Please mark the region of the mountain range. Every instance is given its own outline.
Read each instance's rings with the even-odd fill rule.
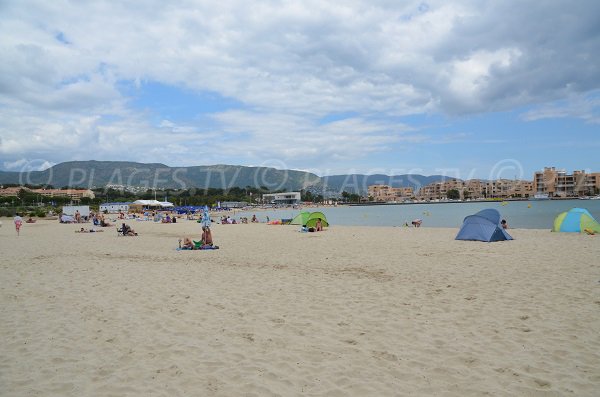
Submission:
[[[314,193],[329,196],[339,194],[343,191],[360,194],[365,194],[369,185],[384,184],[394,187],[412,187],[416,190],[425,185],[446,179],[441,175],[425,176],[417,174],[407,174],[390,176],[381,174],[373,175],[354,174],[344,175],[334,175],[321,177],[313,173],[295,170],[282,170],[266,167],[253,167],[230,165],[193,166],[185,167],[172,167],[158,163],[146,163],[111,161],[74,161],[61,163],[42,171],[15,172],[7,171],[0,171],[0,184],[20,184],[64,186],[91,188],[103,188],[109,185],[150,189],[162,189],[217,188],[228,189],[234,187],[264,187],[271,191],[285,190],[292,191],[307,189]]]

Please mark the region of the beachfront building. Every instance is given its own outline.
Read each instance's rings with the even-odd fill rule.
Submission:
[[[0,189],[0,196],[17,196],[21,189],[22,189],[29,193],[51,198],[56,197],[64,197],[69,198],[74,201],[79,201],[83,198],[87,198],[94,199],[95,196],[92,190],[86,189],[32,189],[22,186],[18,187],[12,187]]]
[[[129,212],[129,207],[131,203],[127,202],[115,202],[111,203],[103,203],[99,205],[99,211],[105,213],[117,213],[122,212],[126,213]]]
[[[487,182],[479,179],[466,180],[463,188],[461,192],[461,198],[466,199],[476,200],[484,198],[486,189]]]
[[[249,206],[248,202],[244,201],[223,201],[225,202],[220,202],[218,206],[220,208],[226,209],[235,208],[243,208]]]
[[[18,195],[21,189],[30,190],[22,187],[8,187],[6,188],[0,188],[0,197],[18,197]]]
[[[461,194],[461,198],[463,198],[463,191],[465,186],[465,182],[461,180],[455,179],[451,179],[441,182],[437,182],[424,186],[420,189],[418,197],[424,200],[443,200],[447,199],[448,191],[453,190],[458,190]]]
[[[392,187],[388,185],[383,185],[380,184],[376,185],[372,185],[368,186],[368,196],[375,201],[380,202],[389,202],[400,201],[414,197],[414,191],[412,187]]]
[[[536,194],[548,195],[550,197],[576,197],[597,195],[600,191],[600,173],[587,173],[582,170],[575,171],[571,174],[567,174],[565,170],[556,169],[555,167],[546,167],[542,170],[534,173],[533,189]]]
[[[485,185],[485,191],[483,197],[488,198],[504,199],[507,198],[528,198],[533,196],[533,182],[529,181],[516,180],[502,179],[489,181]]]
[[[298,205],[301,201],[301,192],[284,192],[282,193],[277,193],[263,194],[262,198],[264,203],[279,205]]]
[[[69,198],[75,201],[79,201],[83,198],[87,198],[94,199],[95,196],[92,190],[86,189],[31,189],[32,193],[47,197],[64,197]]]
[[[434,201],[447,199],[448,192],[451,190],[458,190],[461,199],[473,199],[471,200],[487,199],[527,198],[533,195],[533,182],[520,180],[514,180],[502,179],[489,181],[474,179],[464,181],[456,179],[452,179],[446,181],[433,183],[422,187],[418,195],[419,199]]]

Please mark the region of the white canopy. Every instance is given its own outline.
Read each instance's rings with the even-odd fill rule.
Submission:
[[[133,206],[137,205],[147,207],[157,207],[166,208],[175,206],[172,203],[168,202],[162,202],[155,200],[136,200],[136,201],[132,203]]]

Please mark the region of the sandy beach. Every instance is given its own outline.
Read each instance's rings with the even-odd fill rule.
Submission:
[[[363,227],[332,227],[321,233],[299,233],[296,226],[269,226],[264,224],[214,225],[213,234],[219,251],[176,251],[179,236],[200,236],[200,225],[191,221],[168,224],[129,221],[139,237],[118,237],[114,226],[100,233],[74,234],[79,226],[43,220],[24,225],[18,238],[11,220],[5,218],[0,229],[0,315],[0,395],[8,396],[426,396],[597,396],[600,384],[600,236],[551,233],[547,230],[509,230],[515,241],[492,243],[454,241],[458,229]]]

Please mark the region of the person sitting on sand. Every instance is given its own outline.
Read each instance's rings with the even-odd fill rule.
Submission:
[[[504,219],[502,219],[501,223],[501,227],[504,229],[508,229],[508,224],[506,220]]]
[[[104,215],[101,215],[100,220],[100,226],[103,227],[108,227],[113,226],[113,225],[106,221]]]
[[[319,231],[323,231],[322,221],[321,218],[318,218],[315,225],[315,228],[317,232]]]
[[[254,223],[258,223],[258,220],[255,214],[252,216],[251,222]]]
[[[211,231],[209,227],[205,226],[203,226],[203,232],[201,238],[202,242],[202,246],[208,246],[212,247],[213,245],[213,240]]]
[[[35,220],[30,217],[26,220],[26,223],[34,223],[37,221]]]
[[[128,225],[124,223],[122,225],[122,229],[121,229],[124,236],[137,236],[138,234]]]
[[[180,238],[179,243],[179,248],[184,249],[194,249],[194,244],[192,240],[188,237],[184,237],[183,242],[183,244],[181,244],[182,240]]]

